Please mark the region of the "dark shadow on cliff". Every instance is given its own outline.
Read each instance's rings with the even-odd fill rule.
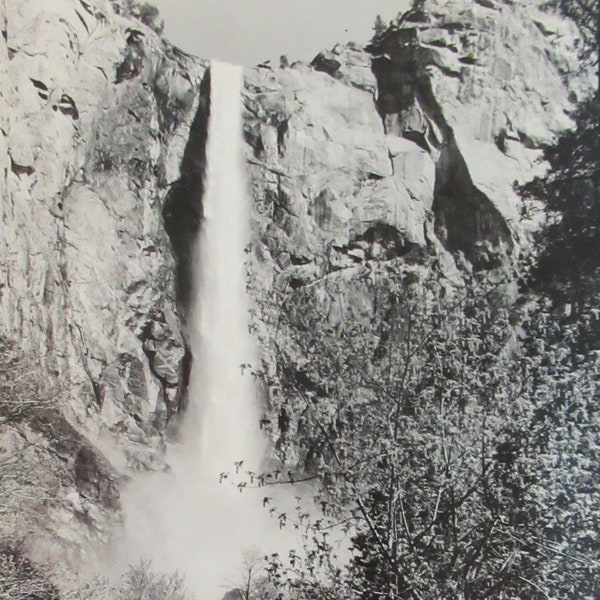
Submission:
[[[196,115],[192,123],[180,170],[180,178],[172,186],[166,198],[163,213],[165,228],[169,236],[176,260],[176,280],[177,302],[183,315],[187,315],[190,307],[192,288],[192,272],[193,248],[203,215],[202,202],[204,191],[204,179],[206,160],[206,148],[210,107],[210,71],[206,71],[200,89],[200,100]]]
[[[194,245],[198,235],[203,215],[202,201],[204,193],[204,182],[206,163],[206,150],[210,112],[210,70],[207,70],[201,83],[198,108],[190,129],[189,136],[180,167],[180,178],[172,186],[166,197],[163,213],[165,227],[171,243],[176,262],[176,271],[175,275],[177,304],[180,312],[186,322],[190,311],[193,294],[193,275]],[[182,367],[181,392],[178,403],[178,413],[185,408],[187,387],[191,370],[192,356],[187,342]]]
[[[461,152],[452,129],[448,123],[432,89],[430,68],[441,68],[435,58],[435,51],[419,43],[417,26],[398,29],[391,29],[381,35],[366,48],[373,55],[372,70],[377,80],[378,92],[376,104],[386,132],[411,140],[435,158],[435,181],[433,210],[437,237],[450,252],[463,252],[476,269],[489,269],[501,265],[503,251],[513,249],[512,235],[503,216],[490,199],[474,184],[467,164]]]

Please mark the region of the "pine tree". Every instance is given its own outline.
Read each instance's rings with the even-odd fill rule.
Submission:
[[[371,41],[375,41],[381,38],[385,33],[387,29],[387,25],[379,13],[375,20],[373,27],[374,35]]]
[[[578,27],[583,39],[583,45],[581,50],[580,57],[584,64],[589,64],[596,65],[598,76],[598,83],[597,94],[600,94],[600,3],[596,0],[549,0],[547,6],[557,9],[564,15],[574,21]]]
[[[600,289],[600,167],[600,105],[597,97],[584,102],[577,110],[574,116],[576,128],[563,134],[555,145],[545,150],[545,157],[551,166],[545,178],[537,178],[521,188],[525,198],[535,198],[544,202],[548,216],[548,224],[538,237],[541,250],[534,273],[534,282],[538,288],[549,292],[557,301],[571,303],[577,313],[596,302]]]

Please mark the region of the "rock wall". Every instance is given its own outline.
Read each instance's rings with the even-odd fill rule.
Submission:
[[[521,217],[521,204],[513,186],[543,172],[542,149],[570,124],[569,115],[577,101],[593,90],[593,74],[582,72],[577,62],[578,35],[574,25],[540,9],[539,2],[474,2],[433,0],[363,48],[353,43],[319,54],[311,65],[296,63],[285,69],[258,68],[246,70],[246,135],[251,189],[255,202],[255,241],[250,286],[257,299],[257,332],[263,346],[263,369],[267,376],[267,416],[277,448],[288,445],[275,414],[283,408],[297,437],[303,409],[298,399],[286,397],[286,379],[301,377],[312,391],[325,384],[303,372],[306,359],[280,325],[283,320],[296,329],[306,327],[306,313],[321,312],[328,328],[366,319],[375,309],[364,284],[389,263],[402,270],[436,269],[441,288],[460,285],[464,272],[487,271],[509,265],[529,243],[530,224]],[[287,448],[285,456],[301,461],[312,451]],[[273,345],[290,351],[274,357]]]
[[[495,262],[491,254],[510,253],[521,238],[519,202],[512,188],[514,183],[531,178],[543,147],[551,143],[556,133],[569,126],[569,113],[579,98],[589,92],[590,81],[581,75],[577,62],[577,32],[573,25],[540,10],[537,2],[510,3],[498,2],[469,3],[449,1],[425,3],[423,12],[410,15],[400,28],[374,40],[369,49],[375,54],[374,67],[379,83],[378,107],[389,134],[413,139],[429,152],[436,164],[435,214],[437,235],[448,249],[465,253],[474,264],[488,267]]]
[[[56,517],[58,535],[71,539],[89,533],[90,524],[71,518],[79,504],[106,504],[92,491],[105,472],[115,481],[108,510],[118,505],[118,481],[125,472],[159,460],[166,423],[178,411],[183,391],[184,344],[175,293],[175,260],[162,216],[166,193],[179,180],[181,161],[198,103],[198,90],[206,65],[164,42],[151,28],[125,14],[118,4],[102,0],[8,0],[0,4],[3,37],[0,41],[0,180],[2,233],[0,237],[0,334],[36,363],[41,380],[60,383],[55,415],[65,426],[44,432],[39,442],[48,447],[49,464],[59,464],[63,486],[54,503],[62,517]],[[62,459],[51,452],[56,436],[71,449]],[[80,533],[65,533],[71,527]]]

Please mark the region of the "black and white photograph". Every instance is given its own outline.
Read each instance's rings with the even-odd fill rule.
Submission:
[[[600,4],[593,0],[0,0],[0,600],[599,600],[600,590]]]

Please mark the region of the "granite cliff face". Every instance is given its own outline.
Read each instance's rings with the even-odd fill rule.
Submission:
[[[570,123],[568,115],[578,98],[589,92],[590,81],[578,75],[575,26],[538,10],[533,2],[520,7],[499,3],[432,2],[423,14],[415,14],[399,28],[374,41],[366,51],[352,44],[319,54],[310,67],[298,64],[280,71],[260,70],[248,72],[247,138],[254,152],[250,159],[254,195],[262,201],[257,207],[271,206],[264,229],[288,236],[281,249],[306,257],[322,253],[323,245],[331,244],[341,261],[344,249],[363,238],[371,225],[379,222],[395,228],[405,244],[425,245],[428,222],[447,251],[462,251],[473,264],[486,267],[485,251],[508,254],[523,236],[514,182],[528,179],[539,165],[540,149]],[[273,248],[275,260],[281,251]]]
[[[99,0],[58,0],[50,4],[32,0],[0,2],[3,38],[0,42],[0,138],[2,213],[0,292],[0,334],[37,360],[44,377],[62,383],[48,427],[34,430],[25,422],[0,431],[0,442],[6,446],[34,437],[64,481],[48,524],[50,538],[71,547],[87,537],[103,538],[106,516],[118,508],[119,480],[135,468],[159,466],[165,427],[181,407],[187,366],[183,326],[189,283],[190,246],[200,217],[209,87],[205,63],[170,46],[151,29],[126,14],[118,3]],[[257,334],[262,343],[264,367],[274,384],[265,391],[265,420],[274,423],[285,399],[277,361],[270,347],[274,307],[263,299],[281,297],[290,310],[324,311],[333,325],[362,315],[370,303],[359,283],[364,275],[394,261],[412,269],[424,268],[426,257],[435,259],[442,287],[460,284],[461,271],[493,269],[510,261],[527,243],[528,223],[522,221],[513,182],[529,180],[540,168],[541,148],[569,124],[569,110],[590,91],[591,81],[577,66],[575,26],[540,10],[534,1],[517,6],[499,1],[465,2],[439,0],[365,48],[350,43],[320,54],[311,65],[296,63],[285,69],[247,68],[244,97],[249,185],[254,202],[254,240],[249,256],[250,288],[257,298]],[[298,447],[288,449],[284,460],[301,464],[305,457]],[[302,357],[292,353],[285,358],[297,373],[302,371]],[[60,431],[61,452],[46,429]],[[291,403],[292,432],[297,428],[298,414]],[[283,442],[273,426],[278,451]]]
[[[528,248],[532,224],[521,217],[521,204],[513,186],[543,172],[542,151],[568,123],[577,100],[589,94],[594,81],[577,64],[577,33],[574,25],[540,10],[537,2],[426,2],[424,10],[411,13],[398,27],[376,37],[367,49],[350,44],[319,54],[310,66],[298,63],[282,70],[256,69],[246,72],[246,135],[251,186],[255,204],[254,293],[262,310],[257,326],[263,345],[271,423],[281,406],[291,415],[291,436],[274,432],[281,458],[309,466],[315,451],[301,429],[303,403],[289,397],[289,378],[305,382],[307,389],[318,390],[320,375],[306,373],[306,359],[280,323],[287,322],[293,331],[306,327],[305,314],[324,314],[322,323],[338,331],[375,313],[376,307],[364,281],[385,278],[386,264],[421,277],[434,268],[441,292],[460,285],[465,272],[489,271],[508,265]],[[273,339],[280,349],[278,357],[273,355]]]
[[[4,437],[34,436],[45,449],[48,462],[59,470],[63,488],[55,502],[62,537],[71,526],[77,539],[92,521],[103,521],[96,508],[113,510],[118,504],[118,479],[128,470],[151,464],[162,445],[163,430],[181,401],[184,346],[174,287],[175,262],[162,216],[167,190],[179,177],[179,167],[198,102],[198,89],[206,65],[167,44],[141,22],[117,13],[119,6],[101,1],[60,0],[52,3],[20,0],[0,3],[3,37],[0,41],[0,109],[1,211],[0,329],[2,337],[35,361],[41,379],[59,383],[51,427],[56,433],[24,432],[30,426],[22,423]]]

